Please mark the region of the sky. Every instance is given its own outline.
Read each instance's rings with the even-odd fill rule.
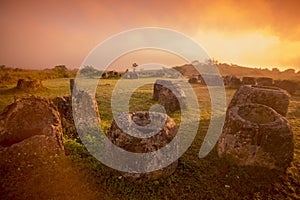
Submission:
[[[62,63],[69,68],[78,68],[83,62],[86,57],[97,45],[113,35],[133,28],[152,27],[161,27],[178,31],[192,38],[204,48],[211,58],[223,62],[253,67],[270,68],[276,67],[281,69],[293,68],[300,71],[300,1],[260,0],[247,1],[239,0],[187,0],[159,1],[155,0],[149,1],[142,0],[120,1],[112,0],[36,1],[0,0],[0,24],[1,28],[0,39],[0,64],[13,67],[38,69],[51,68]],[[128,54],[115,61],[114,64],[127,68],[131,63],[162,62],[168,65],[183,64],[184,60],[165,53],[145,51]]]

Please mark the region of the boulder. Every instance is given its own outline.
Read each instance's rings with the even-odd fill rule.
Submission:
[[[227,76],[222,77],[224,85],[227,86],[228,86],[232,77],[231,75],[225,75]]]
[[[100,116],[97,102],[94,94],[90,91],[89,90],[77,89],[78,90],[73,90],[72,101],[72,106],[73,120],[75,124],[76,122],[76,129],[79,133],[79,129],[82,134],[83,133],[87,130],[82,129],[82,127],[87,127],[91,128],[92,127],[97,126],[101,123],[101,119]]]
[[[289,80],[285,80],[279,81],[281,80],[276,80],[274,83],[275,86],[285,90],[290,94],[292,95],[293,94],[296,92],[299,86],[299,83],[298,83],[294,81]]]
[[[224,85],[229,87],[230,88],[235,89],[239,88],[242,84],[241,80],[235,76],[230,75],[226,75],[228,76],[222,77]]]
[[[171,81],[165,80],[156,80],[154,84],[153,93],[153,100],[154,100],[158,101],[160,92],[163,87],[163,85],[171,85],[172,83]]]
[[[186,107],[186,97],[184,92],[181,88],[181,86],[177,83],[172,83],[171,81],[161,80],[157,80],[154,85],[154,88],[153,99],[158,101],[158,103],[162,105],[165,109],[168,114],[178,110],[185,109]]]
[[[228,86],[230,87],[228,88],[234,89],[238,89],[242,84],[241,80],[238,78],[234,76],[232,76],[230,80]]]
[[[75,83],[75,79],[70,79],[70,92],[72,96],[72,94],[74,89],[74,85],[76,87]],[[75,89],[76,91],[76,88]]]
[[[173,119],[168,116],[168,115],[156,112],[149,112],[137,111],[139,112],[123,113],[117,116],[117,120],[114,120],[107,134],[108,139],[114,144],[119,147],[131,152],[138,153],[144,153],[153,152],[167,145],[176,135],[178,129]],[[142,179],[151,180],[163,177],[170,176],[175,170],[178,164],[177,160],[170,165],[166,167],[159,170],[147,173],[126,173],[122,172],[123,176],[134,180],[138,179]],[[153,130],[154,135],[150,137],[135,137],[127,133],[132,132],[138,134],[142,134],[151,132]],[[160,159],[160,155],[158,153],[155,159]],[[151,123],[153,124],[149,127],[146,126]],[[150,115],[154,116],[151,121]],[[118,127],[120,126],[125,126],[122,128]],[[160,163],[156,161],[152,163]],[[109,148],[107,151],[110,152]]]
[[[289,166],[293,159],[293,151],[294,147],[293,140],[293,134],[290,126],[287,120],[279,114],[273,109],[267,106],[259,104],[245,104],[243,105],[237,105],[230,108],[227,112],[225,122],[222,133],[218,142],[218,155],[221,157],[228,156],[234,159],[232,160],[240,165],[246,165],[261,166],[273,169],[285,170]]]
[[[280,114],[284,116],[286,116],[287,113],[290,100],[290,96],[286,91],[279,88],[273,87],[256,86],[244,85],[239,88],[234,95],[229,105],[229,108],[239,104],[252,103],[264,104],[272,108]]]
[[[273,79],[272,78],[264,77],[259,77],[261,78],[257,78],[257,85],[262,86],[273,86]]]
[[[42,89],[43,87],[41,80],[28,80],[28,81],[24,79],[19,79],[17,84],[16,88],[20,90],[35,90]]]
[[[256,85],[256,78],[252,77],[243,77],[242,80],[242,84],[245,85]]]
[[[60,115],[60,118],[63,129],[63,134],[68,137],[74,139],[78,139],[78,135],[74,122],[72,110],[72,100],[71,96],[64,96],[62,97],[55,97],[57,98],[53,99],[53,102],[56,107],[56,108]]]
[[[38,162],[40,158],[44,157],[48,158],[50,156],[63,155],[64,151],[64,148],[62,140],[62,129],[59,114],[55,109],[51,101],[45,98],[40,97],[28,96],[29,97],[16,98],[14,103],[6,107],[0,114],[0,166],[10,171],[17,169],[14,167],[19,167],[27,163]]]

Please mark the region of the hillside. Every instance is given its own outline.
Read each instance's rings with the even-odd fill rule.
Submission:
[[[218,63],[217,66],[222,77],[223,76],[230,75],[234,75],[241,78],[241,77],[245,76],[254,77],[269,77],[275,79],[281,79],[281,80],[285,79],[296,80],[300,81],[300,73],[298,72],[296,73],[294,69],[288,69],[284,71],[281,71],[276,68],[274,68],[270,70],[266,68],[265,69],[253,68],[235,65],[231,65],[224,63]],[[185,64],[185,65],[173,67],[180,72],[185,76],[190,76],[199,74],[197,70],[190,64]]]

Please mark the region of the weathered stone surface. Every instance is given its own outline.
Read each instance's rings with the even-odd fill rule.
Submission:
[[[179,84],[175,83],[170,82],[172,81],[162,80],[157,80],[154,85],[153,99],[158,101],[158,103],[162,105],[165,109],[167,113],[171,113],[173,112],[181,109],[180,105],[182,106],[182,110],[186,108],[186,97],[184,92],[181,88]]]
[[[28,81],[24,79],[19,79],[17,84],[16,88],[20,90],[35,90],[43,88],[43,86],[41,80],[28,80]]]
[[[166,115],[161,113],[153,112],[146,112],[140,111],[133,113],[121,113],[117,118],[118,123],[114,120],[107,134],[107,136],[112,143],[128,151],[137,153],[141,153],[154,152],[159,149],[167,145],[176,135],[178,129],[173,119]],[[177,166],[178,162],[176,161],[170,165],[160,170],[148,173],[121,173],[126,177],[137,179],[155,179],[168,176],[172,174],[175,170]],[[145,138],[138,137],[134,137],[128,134],[129,131],[142,134],[145,132],[152,131],[155,133],[153,136]],[[148,130],[144,130],[146,125],[151,123],[157,123],[157,126],[153,126]],[[151,122],[150,114],[154,116],[155,121]],[[118,125],[119,122],[122,126],[125,125],[125,128],[121,129]],[[134,121],[137,126],[132,125]],[[159,125],[162,121],[164,123]],[[157,157],[159,158],[159,154]]]
[[[31,163],[36,160],[28,160],[29,156],[36,158],[44,156],[51,156],[58,155],[64,152],[64,149],[62,139],[62,129],[59,114],[55,109],[51,102],[48,99],[40,97],[28,96],[30,97],[16,98],[15,102],[4,109],[0,115],[0,166],[8,169],[9,170],[17,170],[12,168],[27,162]]]
[[[242,84],[241,80],[238,78],[234,76],[232,76],[230,80],[228,85],[230,89],[231,88],[234,89],[238,89]]]
[[[59,115],[56,111],[53,105],[48,99],[40,97],[28,96],[29,97],[16,98],[14,103],[5,108],[0,115],[0,145],[5,147],[10,146],[23,140],[31,137],[37,135],[43,135],[51,137],[58,138],[57,148],[63,148],[61,140],[61,126],[60,122]]]
[[[77,132],[82,131],[80,132],[84,132],[86,131],[84,127],[88,127],[90,128],[96,126],[97,126],[101,123],[101,119],[100,116],[97,102],[94,95],[90,91],[77,89],[72,91],[76,93],[72,95],[72,107],[74,123],[76,123],[76,126]]]
[[[272,86],[273,84],[273,79],[272,78],[264,77],[259,77],[261,78],[257,78],[256,83],[257,81],[257,85],[262,86]]]
[[[243,77],[242,80],[242,84],[245,85],[256,85],[256,78],[252,77]]]
[[[226,75],[228,76],[223,77],[223,81],[224,85],[229,87],[230,88],[235,89],[239,88],[242,84],[241,80],[235,76],[230,75]]]
[[[171,81],[165,80],[156,80],[155,84],[154,82],[153,100],[154,100],[158,101],[160,92],[163,87],[163,85],[171,85],[172,83]]]
[[[224,85],[227,86],[228,86],[232,77],[233,76],[227,75],[223,77],[222,77]]]
[[[234,158],[234,161],[241,165],[251,165],[267,167],[267,168],[285,169],[289,166],[293,159],[293,150],[294,146],[293,141],[293,134],[287,120],[270,107],[259,104],[245,104],[243,105],[237,105],[228,109],[225,122],[221,136],[218,143],[218,154],[220,157],[227,156]]]
[[[292,95],[293,94],[296,92],[299,86],[299,83],[295,82],[296,81],[286,80],[276,80],[274,83],[275,86],[285,90],[290,94]]]
[[[56,108],[60,115],[61,122],[63,129],[63,134],[73,139],[77,138],[78,136],[74,122],[72,110],[72,105],[71,96],[65,96],[61,97],[55,97],[57,98],[53,99],[53,102],[56,107]]]
[[[74,139],[79,139],[78,132],[76,127],[73,113],[75,114],[77,122],[77,126],[80,126],[80,124],[90,124],[95,123],[92,125],[98,125],[101,121],[97,102],[93,94],[87,90],[84,90],[77,87],[74,79],[70,79],[70,89],[73,96],[56,97],[53,101],[56,108],[60,114],[60,117],[63,128],[64,128],[63,133],[67,136]],[[73,111],[72,100],[75,106]]]
[[[194,84],[198,83],[198,79],[195,77],[190,77],[188,81],[189,83]]]
[[[70,79],[70,91],[71,95],[72,95],[74,88],[75,85],[76,87],[75,83],[75,80],[74,79]],[[76,91],[76,88],[75,89]]]
[[[290,95],[285,91],[279,88],[274,87],[254,86],[244,85],[239,88],[239,89],[234,95],[229,105],[229,108],[236,105],[248,103],[256,103],[266,105],[272,108],[280,114],[284,116],[286,116],[288,109],[290,99]]]

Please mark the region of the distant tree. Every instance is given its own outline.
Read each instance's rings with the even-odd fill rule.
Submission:
[[[100,71],[96,69],[91,66],[85,66],[81,69],[80,70],[80,74],[85,76],[94,77],[92,76],[97,76],[101,75],[101,71]]]
[[[295,69],[285,69],[287,70],[283,71],[283,73],[290,74],[295,74]]]
[[[137,63],[133,63],[132,65],[133,69],[133,72],[135,72],[135,70],[138,65]]]
[[[132,66],[134,68],[135,68],[139,65],[137,63],[133,63]]]
[[[54,67],[54,70],[67,71],[68,70],[66,66],[64,65],[58,65]]]
[[[66,78],[69,77],[68,72],[68,70],[66,66],[64,65],[57,65],[59,66],[55,66],[53,69],[54,72],[58,74],[59,78],[60,77]]]
[[[281,71],[277,68],[272,68],[272,72],[279,73]]]

